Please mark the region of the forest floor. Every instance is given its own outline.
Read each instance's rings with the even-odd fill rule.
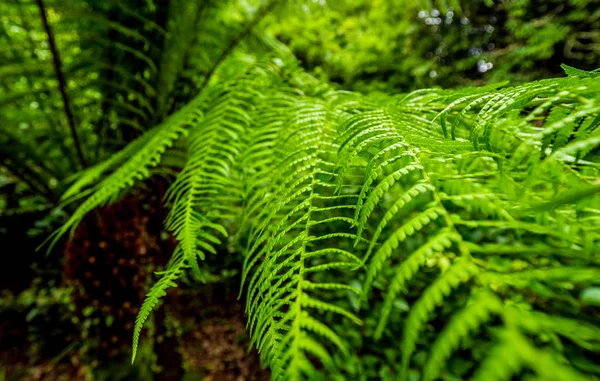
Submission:
[[[181,346],[184,359],[183,363],[189,368],[186,373],[190,380],[195,379],[201,379],[205,381],[266,381],[270,380],[270,373],[260,367],[258,354],[255,349],[249,350],[249,337],[246,330],[242,302],[238,301],[235,294],[230,292],[218,301],[214,299],[203,306],[196,306],[186,303],[186,307],[182,310],[177,318],[186,332],[181,335]],[[191,372],[199,378],[192,376]]]
[[[181,365],[183,381],[201,380],[208,381],[265,381],[270,379],[270,373],[260,367],[258,355],[255,350],[249,351],[249,338],[246,331],[242,305],[232,292],[224,295],[217,291],[217,295],[208,298],[196,291],[190,292],[183,291],[176,298],[177,302],[166,309],[170,317],[170,324],[176,324],[178,348],[166,348],[181,354],[182,363],[169,365]],[[123,372],[108,372],[100,370],[104,376],[90,378],[91,373],[98,374],[98,369],[92,372],[90,366],[82,361],[75,351],[66,354],[60,358],[40,358],[32,359],[27,357],[28,348],[25,344],[0,349],[0,381],[24,380],[29,381],[60,381],[64,380],[83,381],[99,379],[110,380],[130,379],[131,373],[125,378],[116,375]],[[149,380],[153,377],[134,377],[140,380]],[[159,375],[154,374],[156,379],[163,379]]]

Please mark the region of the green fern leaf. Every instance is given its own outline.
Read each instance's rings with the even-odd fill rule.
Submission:
[[[502,311],[502,303],[494,294],[484,291],[480,291],[466,307],[461,311],[455,314],[450,321],[437,337],[429,353],[427,361],[423,369],[422,381],[431,381],[436,379],[450,356],[458,347],[460,342],[468,335],[474,332],[484,323],[489,320],[492,313],[498,313]]]
[[[136,357],[140,335],[144,324],[150,315],[152,311],[157,305],[160,299],[165,296],[168,288],[177,287],[175,280],[179,278],[186,267],[185,261],[176,253],[173,258],[178,258],[171,263],[163,273],[161,279],[152,286],[144,301],[136,319],[133,334],[132,357],[132,364]]]
[[[453,288],[457,287],[462,283],[468,280],[478,272],[478,268],[468,258],[458,258],[452,266],[439,278],[430,286],[427,288],[423,294],[411,309],[408,316],[403,330],[404,334],[401,346],[402,352],[401,374],[406,377],[411,357],[416,347],[417,339],[425,322],[429,320],[429,316],[436,306],[442,303],[443,299],[451,293]]]
[[[384,301],[384,305],[382,309],[374,335],[375,339],[379,339],[382,335],[386,325],[394,303],[399,293],[405,289],[406,284],[425,263],[427,259],[431,258],[436,254],[441,254],[445,249],[450,248],[452,244],[461,238],[455,234],[449,231],[443,231],[433,237],[425,244],[409,255],[401,264],[398,268],[394,277],[390,283]],[[369,290],[374,276],[369,271],[365,285],[365,295]],[[374,267],[370,267],[370,270]]]

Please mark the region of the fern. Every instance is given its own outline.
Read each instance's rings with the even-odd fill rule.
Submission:
[[[385,297],[384,304],[375,333],[375,338],[380,338],[382,334],[392,309],[392,306],[398,295],[402,291],[406,288],[406,284],[418,271],[420,267],[424,265],[427,260],[433,257],[437,254],[441,255],[444,250],[452,245],[453,240],[458,238],[450,232],[446,231],[442,231],[437,236],[433,237],[424,245],[419,248],[406,259],[402,262],[390,284]],[[368,286],[370,278],[374,277],[368,274],[366,286]]]
[[[146,298],[134,328],[134,357],[144,324],[165,293],[188,271],[201,281],[204,273],[198,262],[221,251],[223,244],[235,247],[243,256],[240,298],[244,298],[251,340],[275,379],[316,379],[323,373],[348,372],[347,364],[359,351],[351,329],[401,350],[398,377],[406,380],[412,367],[419,367],[423,380],[434,380],[448,370],[448,363],[460,345],[479,345],[469,339],[477,331],[493,348],[475,372],[475,379],[509,379],[526,370],[543,379],[575,379],[588,371],[562,353],[565,346],[582,355],[598,350],[597,327],[589,310],[576,314],[582,308],[574,293],[598,283],[599,207],[597,198],[600,85],[593,75],[579,75],[505,88],[505,84],[473,89],[451,90],[428,89],[392,97],[368,98],[336,90],[299,70],[295,64],[269,58],[254,64],[231,59],[223,64],[223,73],[238,73],[231,81],[215,81],[183,107],[114,156],[82,173],[65,194],[67,201],[87,197],[54,238],[74,228],[87,212],[115,199],[127,188],[157,172],[178,170],[165,199],[171,210],[166,225],[178,242],[172,260]],[[164,75],[161,89],[173,89],[177,75],[188,76],[179,65]],[[394,306],[403,297],[413,301],[405,316]],[[161,96],[162,113],[183,100]],[[444,326],[433,338],[426,333],[433,319]],[[558,305],[553,315],[544,310],[549,302]],[[374,327],[359,328],[366,319],[377,322]],[[540,344],[542,336],[554,339],[552,346]],[[179,56],[179,41],[170,40]]]
[[[188,160],[167,193],[166,201],[171,204],[171,211],[166,222],[167,229],[172,231],[179,243],[173,255],[174,262],[168,267],[165,274],[150,291],[145,300],[134,328],[133,359],[135,359],[139,335],[150,312],[158,302],[166,293],[166,289],[175,285],[174,281],[181,276],[183,268],[190,268],[197,279],[204,280],[204,275],[198,264],[198,260],[204,260],[206,253],[217,254],[215,246],[222,243],[215,232],[227,238],[228,233],[223,224],[224,219],[237,217],[235,206],[240,197],[232,197],[222,190],[227,187],[230,193],[235,185],[230,179],[230,170],[239,154],[241,139],[248,127],[249,117],[243,108],[249,106],[248,100],[253,94],[252,86],[260,83],[260,74],[249,73],[248,77],[215,92],[209,104],[209,112],[202,116],[198,116],[198,123],[191,130],[188,145]],[[189,109],[197,115],[201,113],[201,108],[193,103],[196,109]],[[202,97],[194,103],[199,104]]]
[[[597,311],[583,300],[600,280],[600,154],[600,73],[562,65],[567,76],[510,86],[506,83],[450,90],[430,88],[403,94],[365,96],[344,91],[303,71],[289,50],[256,24],[281,1],[269,1],[259,8],[234,6],[231,2],[173,0],[168,7],[148,0],[134,10],[124,2],[46,2],[54,17],[39,23],[40,9],[26,2],[2,3],[2,83],[0,136],[2,168],[51,203],[78,204],[64,224],[49,239],[52,245],[75,228],[89,212],[114,201],[152,176],[164,176],[170,185],[164,200],[170,211],[164,225],[178,243],[170,261],[148,293],[134,325],[132,361],[136,355],[143,328],[169,289],[188,273],[201,282],[207,278],[201,260],[230,251],[242,257],[240,300],[244,300],[251,341],[275,379],[358,378],[363,368],[350,366],[362,357],[374,359],[375,367],[396,370],[401,381],[418,372],[421,380],[458,377],[451,365],[456,351],[473,364],[472,379],[488,381],[523,377],[564,380],[598,379],[600,372],[590,360],[600,349]],[[438,8],[460,10],[460,1],[437,1]],[[45,59],[41,51],[64,60]],[[371,339],[377,340],[377,349],[367,348]],[[222,17],[234,7],[234,16]],[[49,157],[67,158],[53,163]],[[47,52],[51,38],[56,44]]]
[[[187,129],[198,117],[196,104],[201,98],[170,117],[155,129],[148,132],[149,138],[140,137],[145,144],[132,152],[130,157],[112,173],[104,178],[89,197],[81,204],[68,220],[55,234],[51,246],[64,234],[75,227],[87,213],[97,207],[116,200],[121,190],[128,186],[132,186],[135,181],[144,179],[150,176],[149,168],[158,164],[161,156],[169,147],[173,145],[174,141],[187,133]],[[98,177],[94,172],[92,176],[84,178],[85,181],[94,180]],[[78,182],[75,187],[79,188],[83,186],[82,182]],[[95,169],[104,170],[103,166]]]
[[[448,294],[462,282],[464,282],[477,273],[477,267],[465,258],[461,258],[448,270],[429,287],[411,309],[404,328],[405,335],[401,345],[403,355],[401,367],[401,374],[406,377],[411,356],[416,346],[416,342],[422,326],[428,319],[435,306],[440,304]]]
[[[357,112],[345,128],[343,151],[352,152],[339,171],[347,178],[348,169],[353,165],[363,169],[364,179],[356,206],[355,219],[360,235],[373,229],[372,240],[365,257],[368,265],[364,285],[365,297],[369,294],[375,280],[383,268],[396,263],[395,275],[385,286],[385,297],[374,336],[379,339],[383,335],[399,293],[407,290],[407,284],[427,261],[446,263],[445,252],[451,250],[449,258],[457,254],[461,257],[456,260],[461,266],[453,265],[427,289],[410,310],[403,331],[401,378],[407,377],[411,356],[416,347],[421,327],[426,324],[433,310],[460,282],[473,277],[472,288],[480,283],[491,284],[487,277],[495,278],[493,266],[470,258],[482,252],[480,247],[467,241],[468,230],[505,229],[517,231],[517,237],[538,236],[542,242],[550,243],[547,253],[563,254],[566,261],[575,258],[593,260],[594,256],[587,256],[575,237],[565,237],[553,219],[531,221],[529,212],[520,212],[505,201],[525,193],[542,182],[541,175],[552,167],[568,167],[575,162],[557,152],[569,152],[572,156],[582,151],[588,153],[597,145],[594,138],[575,142],[573,132],[581,119],[597,113],[595,100],[576,99],[582,107],[567,107],[558,122],[548,121],[543,133],[559,131],[559,139],[551,145],[558,150],[539,164],[530,161],[526,168],[534,173],[525,183],[520,176],[520,162],[514,160],[539,146],[543,134],[532,135],[524,122],[518,129],[506,129],[498,120],[515,109],[520,110],[551,96],[551,103],[541,103],[540,108],[574,100],[567,87],[582,85],[576,90],[586,92],[597,87],[595,83],[566,79],[561,82],[547,81],[486,94],[478,93],[448,97],[450,105],[440,104],[441,113],[432,115],[432,123],[440,119],[442,135],[446,135],[446,121],[451,110],[460,105],[465,105],[454,119],[451,136],[461,142],[457,145],[439,144],[444,138],[422,132],[416,123],[409,127],[405,121],[414,119],[401,103],[388,105],[380,111]],[[435,379],[460,339],[469,331],[481,326],[490,312],[501,313],[498,299],[492,295],[457,314],[432,347],[423,375],[424,379]],[[427,242],[418,244],[411,243],[412,249],[401,248],[401,244],[422,228],[427,232]],[[367,222],[387,194],[396,195],[386,202],[386,210],[376,214],[378,222],[372,225]],[[525,274],[501,275],[502,279],[515,277],[515,287],[526,287]],[[539,270],[539,276],[557,271],[557,277],[569,273],[573,277],[577,270],[544,270]],[[485,136],[486,148],[500,153],[478,152],[481,130]],[[406,175],[405,167],[418,164],[416,176],[402,178],[399,174]],[[512,248],[497,244],[488,254],[501,254]],[[581,269],[580,282],[589,282],[592,271]],[[573,179],[582,187],[585,182],[572,167]],[[474,152],[461,143],[467,136],[473,143]],[[459,216],[485,216],[486,220],[471,219]],[[381,236],[387,238],[376,251],[376,245]],[[573,252],[566,250],[569,244],[559,245],[561,241],[569,241]],[[531,204],[539,204],[539,197],[532,197]],[[493,137],[497,134],[505,136],[504,141]],[[468,136],[459,129],[464,123]],[[507,158],[509,166],[499,167]],[[532,331],[542,331],[541,326],[535,326]],[[474,110],[477,117],[467,119]],[[579,202],[569,196],[567,202]],[[588,343],[580,342],[581,347],[589,347]],[[530,249],[530,243],[520,247]],[[539,286],[528,290],[541,290]],[[385,229],[390,224],[397,227]],[[398,132],[395,137],[392,127]]]
[[[271,364],[274,378],[293,379],[316,377],[316,370],[309,360],[309,354],[317,357],[325,367],[332,369],[333,363],[326,346],[332,346],[345,353],[349,351],[341,336],[314,317],[317,312],[337,315],[359,324],[360,320],[352,313],[342,307],[316,296],[313,292],[335,295],[334,291],[350,289],[349,285],[337,283],[326,283],[318,280],[320,274],[331,270],[356,267],[361,261],[352,253],[322,244],[335,236],[343,240],[342,234],[312,236],[311,231],[324,225],[335,223],[336,219],[322,220],[318,216],[331,210],[327,204],[344,198],[331,195],[335,184],[328,179],[335,164],[327,160],[335,151],[331,141],[326,140],[331,132],[326,119],[327,113],[323,104],[317,101],[306,101],[281,114],[292,116],[278,126],[292,125],[293,129],[281,129],[278,141],[283,143],[274,146],[275,151],[292,152],[275,165],[275,170],[267,168],[260,181],[269,185],[268,196],[261,204],[263,209],[252,219],[256,228],[250,235],[249,247],[244,268],[244,279],[255,269],[247,287],[247,308],[250,330],[263,360]],[[324,341],[324,346],[315,344]],[[262,241],[266,245],[260,248]]]
[[[162,276],[152,287],[148,293],[139,311],[136,319],[133,333],[132,356],[132,364],[136,357],[140,336],[144,324],[150,315],[153,309],[158,305],[160,298],[165,297],[167,288],[176,287],[175,280],[180,277],[187,266],[185,261],[179,253],[175,252],[173,258],[165,271],[161,274]]]
[[[474,296],[472,302],[467,305],[463,310],[455,314],[452,319],[441,332],[432,346],[428,356],[427,362],[423,368],[422,380],[427,381],[436,379],[451,355],[458,347],[460,342],[466,338],[469,334],[474,332],[480,328],[484,323],[490,319],[492,313],[497,314],[501,312],[503,306],[501,302],[494,294],[487,291],[482,291]]]
[[[585,376],[569,368],[562,365],[555,360],[551,354],[536,349],[520,334],[516,331],[512,330],[507,330],[501,333],[503,340],[499,345],[492,350],[490,356],[483,363],[474,376],[474,380],[508,380],[513,376],[518,374],[520,370],[527,366],[533,369],[541,379],[556,380],[578,380],[585,379]]]
[[[561,64],[561,66],[565,72],[568,76],[587,77],[597,77],[598,75],[597,70],[591,71],[587,71],[578,69],[565,64]]]

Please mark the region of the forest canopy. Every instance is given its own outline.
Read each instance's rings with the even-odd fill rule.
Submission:
[[[600,3],[596,0],[545,1],[269,0],[8,0],[0,3],[0,232],[5,263],[0,268],[0,380],[421,380],[600,380]]]

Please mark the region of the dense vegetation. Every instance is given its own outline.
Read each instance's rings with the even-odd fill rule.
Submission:
[[[600,9],[597,2],[439,2],[417,5],[409,1],[284,2],[160,0],[146,2],[18,0],[1,4],[0,87],[3,196],[3,249],[18,243],[28,253],[10,255],[2,278],[21,270],[22,284],[7,281],[0,306],[2,347],[0,377],[29,377],[17,369],[19,339],[28,335],[29,364],[49,359],[52,368],[67,358],[91,365],[70,378],[143,379],[201,379],[211,372],[191,373],[185,341],[187,331],[205,332],[206,315],[187,325],[185,314],[203,313],[236,295],[243,308],[250,342],[273,379],[524,380],[600,380],[600,131],[600,79],[597,38]],[[51,324],[53,339],[44,338],[44,324]],[[25,329],[14,323],[25,315],[30,323]],[[40,243],[49,256],[32,254]],[[265,377],[246,373],[247,380]]]

